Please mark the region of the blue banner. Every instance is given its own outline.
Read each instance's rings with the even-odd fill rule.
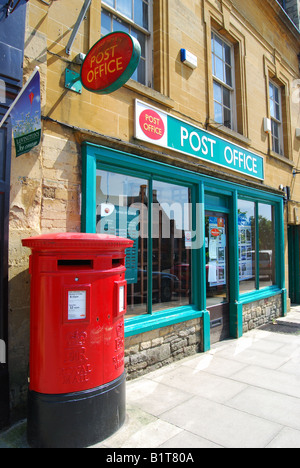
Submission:
[[[39,145],[41,138],[41,107],[40,84],[40,75],[37,70],[33,77],[20,98],[10,113],[11,117],[17,157],[23,154],[30,152],[35,146]]]

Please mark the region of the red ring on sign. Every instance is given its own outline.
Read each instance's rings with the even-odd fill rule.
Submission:
[[[153,110],[147,109],[142,112],[139,119],[140,127],[145,135],[149,138],[153,140],[159,140],[164,137],[165,131],[165,126],[163,120],[159,114]]]

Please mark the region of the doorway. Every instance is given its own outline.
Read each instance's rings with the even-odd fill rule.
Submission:
[[[209,211],[205,211],[205,242],[206,264],[206,291],[207,309],[210,313],[211,331],[211,344],[217,343],[230,337],[229,306],[229,267],[228,244],[228,216],[223,213]]]
[[[292,304],[300,304],[300,226],[288,225],[288,245],[289,267],[289,294]]]

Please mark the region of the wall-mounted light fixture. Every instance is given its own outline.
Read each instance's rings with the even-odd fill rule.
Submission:
[[[296,138],[299,139],[300,139],[300,128],[296,128]]]

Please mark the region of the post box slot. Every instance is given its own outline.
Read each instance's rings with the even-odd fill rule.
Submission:
[[[93,267],[93,261],[91,260],[77,260],[79,259],[73,260],[69,260],[63,259],[65,260],[58,260],[58,269],[92,269]]]
[[[117,268],[121,266],[124,266],[125,265],[125,261],[122,257],[121,259],[112,259],[112,268]]]

